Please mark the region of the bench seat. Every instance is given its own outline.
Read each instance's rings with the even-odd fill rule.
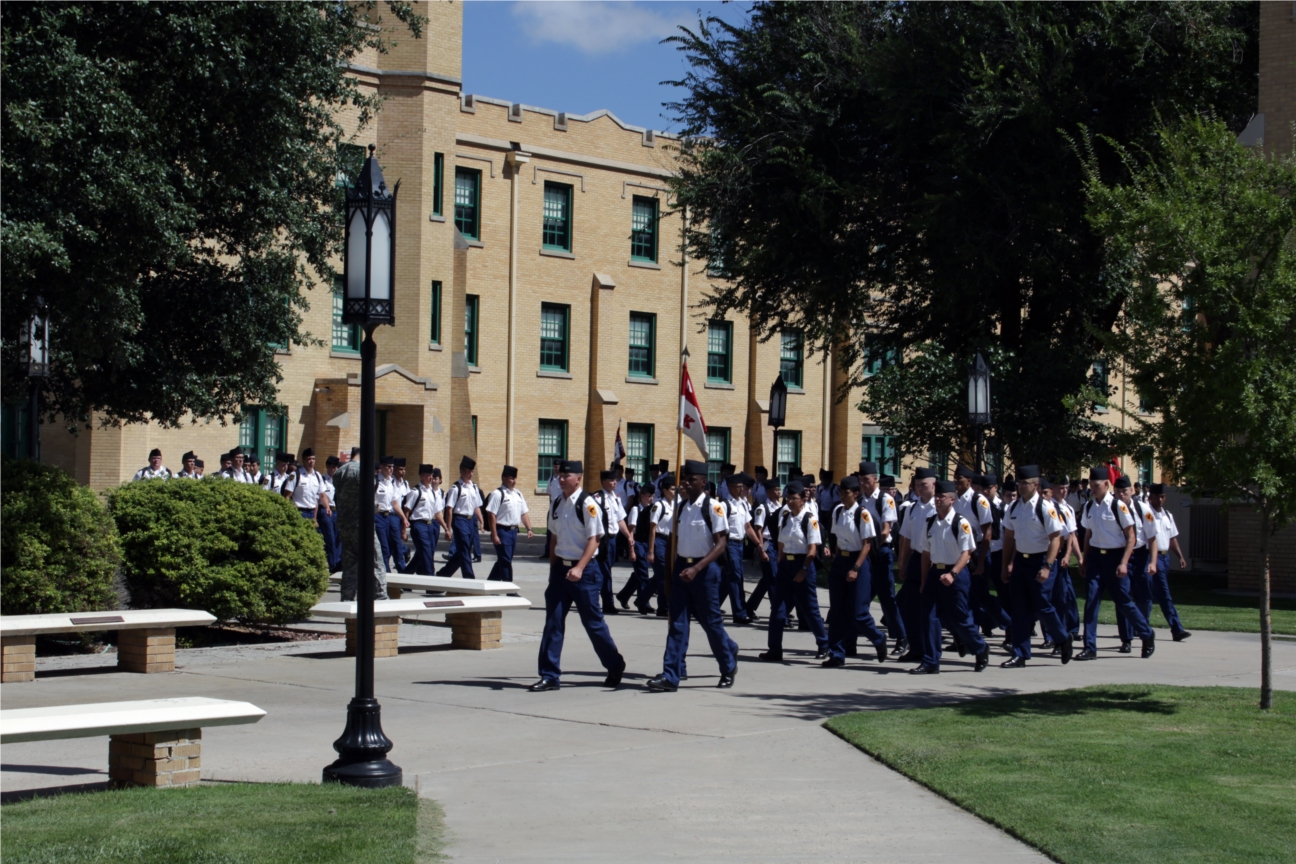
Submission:
[[[374,601],[375,657],[397,656],[399,623],[401,618],[445,616],[452,627],[452,646],[474,650],[483,650],[500,647],[502,632],[502,611],[528,609],[532,604],[523,597],[495,596],[464,596]],[[319,603],[311,609],[312,614],[319,617],[345,620],[347,627],[347,654],[355,654],[355,622],[357,614],[357,603],[353,601]]]
[[[423,590],[442,591],[452,595],[482,596],[519,593],[520,589],[515,583],[509,582],[420,575],[390,573],[385,575],[391,599],[400,599],[400,590]],[[330,580],[335,583],[340,583],[342,576],[341,572],[331,574]]]

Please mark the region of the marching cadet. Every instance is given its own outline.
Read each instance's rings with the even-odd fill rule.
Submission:
[[[765,493],[765,501],[759,504],[753,512],[752,528],[760,536],[760,541],[757,545],[762,575],[756,586],[745,602],[747,614],[751,621],[758,620],[757,610],[761,601],[772,586],[777,565],[776,538],[771,532],[777,527],[779,514],[783,508],[780,483],[776,479],[767,479],[761,486]]]
[[[444,508],[444,496],[434,478],[435,470],[433,465],[425,463],[418,466],[420,484],[408,493],[402,503],[402,511],[407,515],[409,535],[414,554],[409,566],[410,572],[431,577],[435,572],[435,551]]]
[[[730,463],[726,463],[721,467],[719,487],[714,492],[715,496],[726,502],[732,500],[732,494],[729,488],[729,478],[735,474],[736,470],[736,466]]]
[[[955,472],[955,509],[972,527],[976,547],[969,565],[970,581],[970,595],[974,618],[977,617],[978,602],[989,594],[989,584],[992,577],[988,566],[989,550],[994,528],[994,518],[989,499],[975,488],[978,477],[972,470],[960,465]],[[977,624],[984,626],[992,624],[983,614]]]
[[[323,493],[318,519],[324,537],[330,573],[338,571],[341,565],[341,544],[337,524],[337,516],[335,506],[337,492],[332,478],[341,464],[337,455],[329,455],[325,461],[325,471],[322,476]]]
[[[957,643],[976,655],[974,670],[981,673],[989,663],[989,649],[977,628],[969,605],[970,589],[969,564],[976,546],[975,533],[971,523],[955,510],[956,483],[942,480],[934,483],[934,512],[921,522],[914,523],[918,530],[910,533],[916,543],[913,552],[920,555],[920,618],[923,624],[922,657],[920,665],[910,670],[910,674],[940,674],[942,620],[949,623]]]
[[[1001,628],[1004,632],[1004,649],[1011,651],[1011,617],[1008,611],[1011,607],[1007,589],[997,577],[1002,572],[1003,548],[1003,521],[1006,504],[999,496],[998,476],[989,472],[979,478],[980,492],[988,501],[992,517],[991,532],[987,556],[986,573],[988,578],[983,582],[973,579],[972,600],[974,615],[986,636],[991,635],[995,627]]]
[[[1155,650],[1155,634],[1130,596],[1129,566],[1136,541],[1136,522],[1127,505],[1112,493],[1107,466],[1096,466],[1091,469],[1089,486],[1092,496],[1082,509],[1081,524],[1086,531],[1083,551],[1082,574],[1087,578],[1087,596],[1084,610],[1085,648],[1075,659],[1084,661],[1096,659],[1097,626],[1102,591],[1110,596],[1119,613],[1124,615],[1134,634],[1142,639],[1142,657],[1150,658]]]
[[[1050,478],[1052,488],[1043,490],[1044,498],[1055,506],[1062,526],[1058,559],[1057,577],[1054,585],[1053,604],[1058,611],[1071,642],[1075,642],[1079,632],[1079,608],[1070,569],[1070,559],[1073,553],[1080,557],[1079,542],[1076,535],[1077,525],[1074,511],[1064,497],[1069,487],[1068,477],[1064,476]],[[1047,638],[1040,650],[1048,650],[1054,653],[1060,653],[1060,649]]]
[[[871,554],[876,535],[876,523],[869,509],[856,498],[862,488],[857,476],[846,476],[837,489],[841,500],[830,512],[829,540],[833,547],[829,576],[829,591],[830,601],[828,627],[830,657],[821,664],[826,667],[845,666],[849,642],[859,635],[865,636],[874,645],[879,663],[884,661],[887,655],[886,635],[878,629],[869,611],[873,590],[871,586]]]
[[[513,559],[519,526],[525,527],[528,539],[533,537],[529,516],[529,508],[524,494],[516,490],[518,471],[517,467],[505,465],[501,474],[501,485],[488,496],[483,511],[490,517],[488,526],[497,558],[488,576],[488,580],[513,582]]]
[[[562,460],[555,459],[551,467],[551,475],[547,485],[547,492],[549,504],[546,513],[552,512],[553,507],[562,497],[561,486],[558,480],[558,470]],[[552,544],[552,533],[547,531],[545,548],[539,557],[546,560],[550,557]]]
[[[391,572],[390,560],[398,548],[394,536],[400,533],[402,523],[398,514],[394,478],[394,456],[385,456],[380,460],[378,472],[375,482],[375,529],[380,544],[385,572]]]
[[[618,535],[630,539],[630,534],[625,522],[626,514],[615,491],[615,472],[608,470],[600,471],[601,489],[592,496],[597,501],[602,514],[604,534],[600,542],[597,557],[597,563],[604,576],[601,592],[604,615],[618,615],[612,587],[612,568],[615,561],[615,546]]]
[[[245,470],[245,457],[240,447],[235,447],[230,451],[231,463],[227,476],[237,482],[250,483],[254,482]]]
[[[557,468],[562,496],[550,510],[548,523],[554,536],[550,561],[549,581],[545,593],[546,618],[541,640],[538,660],[540,679],[529,688],[533,693],[559,689],[561,673],[560,663],[567,615],[573,603],[597,655],[608,674],[603,686],[615,687],[620,684],[626,665],[613,640],[601,610],[602,573],[593,560],[599,541],[603,534],[602,515],[596,502],[582,490],[583,462],[575,460],[562,460]]]
[[[186,479],[197,479],[201,476],[196,472],[196,457],[193,451],[187,451],[182,457],[182,471],[176,476]]]
[[[908,647],[908,638],[895,601],[894,576],[892,570],[894,559],[894,527],[898,517],[893,494],[895,480],[888,475],[879,476],[879,466],[874,461],[859,462],[859,501],[870,515],[875,531],[868,558],[870,596],[860,601],[867,606],[875,595],[878,599],[889,635],[895,642],[895,655],[904,655]],[[884,491],[882,480],[889,482],[892,492]]]
[[[919,467],[914,472],[911,489],[918,499],[904,502],[898,512],[900,547],[897,571],[903,581],[896,595],[896,602],[909,642],[909,651],[899,658],[899,662],[922,662],[922,648],[926,635],[926,626],[921,617],[921,596],[922,573],[921,550],[914,550],[917,542],[926,525],[926,520],[937,512],[933,500],[935,492],[935,470],[929,467]]]
[[[284,452],[276,452],[274,459],[274,470],[269,480],[268,488],[274,493],[289,497],[293,491],[290,483],[286,491],[284,487],[289,479],[289,464],[294,455]],[[255,472],[249,469],[250,482],[260,483],[259,471]]]
[[[673,526],[674,508],[676,503],[675,480],[673,474],[667,473],[658,478],[655,488],[655,495],[659,495],[653,504],[650,515],[652,525],[650,541],[648,545],[648,560],[654,571],[649,593],[657,598],[656,617],[668,617],[669,611],[665,598],[666,572],[668,565],[668,546]]]
[[[819,485],[816,497],[817,511],[822,514],[831,514],[833,510],[841,501],[838,484],[833,482],[834,472],[826,469],[819,472]]]
[[[319,510],[327,500],[323,478],[315,469],[316,459],[313,448],[306,448],[302,453],[302,463],[298,469],[284,484],[285,494],[304,517],[311,520],[320,529]]]
[[[817,591],[812,563],[818,547],[822,542],[818,520],[808,506],[806,489],[801,481],[793,481],[786,487],[787,507],[780,513],[778,524],[771,528],[771,533],[777,532],[778,565],[771,591],[771,611],[768,629],[768,651],[759,655],[761,661],[780,662],[783,656],[783,631],[789,605],[795,605],[800,619],[807,623],[814,635],[817,647],[816,661],[828,658],[828,638],[817,606],[811,607],[808,594]]]
[[[464,454],[460,466],[460,477],[446,493],[445,508],[443,519],[450,523],[453,537],[450,560],[438,575],[449,577],[462,568],[464,578],[475,578],[473,567],[473,538],[483,521],[481,513],[482,499],[479,489],[472,479],[472,474],[476,464],[474,460]]]
[[[407,457],[395,457],[393,468],[393,485],[395,492],[393,510],[399,517],[401,524],[396,540],[395,555],[400,573],[413,573],[412,565],[413,550],[405,545],[410,536],[408,516],[404,503],[412,488],[406,477]]]
[[[754,478],[741,472],[728,476],[723,486],[731,496],[724,504],[728,526],[726,551],[721,557],[720,567],[721,573],[720,592],[721,602],[728,596],[734,625],[748,625],[751,620],[745,608],[743,559],[744,541],[750,534],[759,545],[758,536],[750,527],[752,516],[747,491]]]
[[[150,451],[147,465],[137,471],[132,479],[136,480],[149,479],[170,479],[172,475],[171,471],[162,465],[162,454],[160,449],[155,448]]]
[[[1149,621],[1152,601],[1152,580],[1156,570],[1156,561],[1158,553],[1155,519],[1150,507],[1139,500],[1128,477],[1123,475],[1115,483],[1116,493],[1120,501],[1129,507],[1135,518],[1136,543],[1129,562],[1129,570],[1131,599]],[[1121,642],[1120,653],[1132,653],[1130,628],[1118,610],[1117,621]]]
[[[1172,599],[1168,583],[1169,554],[1172,549],[1175,553],[1181,570],[1187,570],[1187,561],[1181,549],[1178,539],[1179,533],[1173,517],[1169,509],[1165,507],[1165,483],[1152,483],[1148,485],[1149,503],[1155,522],[1157,557],[1156,568],[1152,583],[1152,597],[1159,605],[1172,632],[1172,637],[1175,642],[1183,641],[1192,635],[1183,627]],[[1140,608],[1151,623],[1151,601],[1144,607]]]
[[[766,502],[765,490],[766,484],[769,478],[767,469],[763,466],[757,466],[754,470],[754,482],[752,490],[752,498],[753,504],[758,506]]]
[[[650,691],[675,692],[686,673],[684,665],[689,641],[690,619],[696,618],[706,634],[720,672],[718,688],[731,688],[736,674],[738,646],[725,631],[720,605],[720,568],[718,562],[726,550],[729,524],[723,503],[707,493],[707,464],[699,461],[686,460],[683,467],[682,495],[675,505],[674,526],[676,547],[669,598],[669,625],[662,672],[645,684]]]
[[[215,476],[230,479],[232,471],[233,463],[232,453],[227,452],[219,457],[219,463],[220,467]]]
[[[1019,497],[1007,510],[1003,524],[1004,544],[1002,582],[1010,587],[1012,625],[1013,657],[1001,664],[1002,668],[1021,668],[1031,657],[1031,633],[1035,619],[1039,620],[1046,636],[1059,647],[1062,664],[1069,663],[1073,655],[1069,635],[1053,603],[1053,592],[1056,579],[1062,527],[1056,508],[1039,493],[1040,473],[1038,466],[1028,465],[1019,467],[1017,474]]]
[[[631,557],[633,564],[632,574],[616,597],[623,609],[628,609],[628,600],[634,595],[636,608],[641,614],[653,614],[654,610],[650,603],[652,579],[649,568],[649,549],[652,542],[653,526],[652,512],[654,490],[650,484],[637,488],[637,500],[627,514],[627,525],[631,529],[634,553]]]

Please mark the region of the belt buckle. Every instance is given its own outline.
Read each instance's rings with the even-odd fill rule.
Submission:
[[[564,565],[570,567],[575,566],[576,561],[565,559],[561,559]]]
[[[795,559],[795,556],[792,554],[786,554],[785,558],[787,559],[785,560],[791,561]]]

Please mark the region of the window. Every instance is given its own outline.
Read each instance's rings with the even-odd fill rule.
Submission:
[[[1185,295],[1182,300],[1181,330],[1185,333],[1191,332],[1196,322],[1195,301],[1191,295]]]
[[[24,402],[4,403],[2,411],[2,427],[0,427],[0,436],[4,458],[25,459],[31,457],[29,421],[29,402]]]
[[[479,297],[475,295],[466,295],[465,301],[465,358],[468,365],[473,366],[478,366],[478,334],[479,312]]]
[[[785,384],[790,387],[803,388],[803,340],[800,333],[782,333],[781,338],[780,351],[781,371]]]
[[[262,466],[273,466],[275,452],[283,450],[286,438],[287,416],[270,414],[266,408],[244,406],[243,412],[244,416],[239,428],[239,445],[246,454],[254,452],[261,461]]]
[[[430,310],[430,343],[441,345],[442,282],[438,280],[432,280],[431,285]]]
[[[345,295],[342,278],[337,278],[334,282],[332,294],[332,350],[337,353],[360,353],[361,329],[359,325],[343,323],[342,319]]]
[[[657,262],[657,236],[658,204],[655,198],[633,196],[632,208],[631,260],[635,260],[653,262]]]
[[[1153,403],[1148,397],[1141,393],[1138,396],[1138,411],[1140,414],[1149,415],[1154,413],[1155,409]]]
[[[896,365],[898,356],[895,349],[872,349],[865,347],[865,377],[871,377],[879,373],[888,366]]]
[[[439,216],[443,215],[443,191],[444,169],[444,153],[434,153],[432,214]]]
[[[454,218],[456,227],[464,237],[473,240],[480,240],[479,226],[480,222],[480,199],[481,171],[473,169],[455,168],[455,209]]]
[[[870,461],[878,464],[880,473],[887,473],[895,476],[899,476],[900,460],[900,455],[894,443],[893,437],[881,434],[876,428],[871,429],[867,428],[862,437],[862,446],[861,457],[862,461]]]
[[[544,188],[542,243],[544,248],[570,252],[572,247],[571,216],[573,186],[546,181]]]
[[[1094,402],[1094,410],[1098,413],[1104,413],[1108,412],[1107,399],[1110,393],[1108,364],[1105,358],[1099,358],[1092,364],[1091,383],[1099,393],[1099,400]]]
[[[708,324],[707,343],[707,381],[715,383],[732,384],[732,323],[723,321],[713,321]]]
[[[796,431],[777,431],[775,444],[776,454],[776,476],[780,484],[785,485],[789,482],[790,473],[793,468],[799,468],[801,459],[801,433]]]
[[[339,144],[337,149],[338,157],[338,172],[335,179],[335,188],[344,189],[356,183],[362,170],[366,155],[365,148],[359,145],[351,144]],[[344,195],[339,200],[344,201]]]
[[[567,459],[567,422],[562,420],[539,420],[537,487],[546,487],[553,474],[553,461]]]
[[[949,451],[939,450],[929,452],[929,466],[936,472],[936,479],[943,480],[948,479]]]
[[[648,468],[653,462],[654,425],[649,424],[629,424],[627,428],[625,466],[634,470],[634,475],[640,482],[644,482],[648,477]]]
[[[708,452],[708,481],[718,485],[720,481],[722,472],[722,466],[729,462],[730,448],[730,430],[726,428],[718,428],[712,427],[707,430],[705,438]]]
[[[472,432],[474,441],[474,448],[476,448],[478,443],[478,415],[471,415]]]
[[[1140,449],[1137,458],[1138,482],[1142,484],[1146,484],[1154,482],[1153,476],[1154,472],[1154,450],[1150,447],[1145,447]]]
[[[985,455],[985,469],[987,473],[994,474],[1002,485],[1004,475],[1004,455],[1002,446],[996,443],[987,443]]]
[[[629,353],[628,374],[633,377],[653,378],[655,373],[655,322],[656,318],[655,314],[631,312],[629,330]]]
[[[568,368],[568,330],[570,307],[565,305],[549,304],[542,304],[541,314],[540,369],[567,372]]]

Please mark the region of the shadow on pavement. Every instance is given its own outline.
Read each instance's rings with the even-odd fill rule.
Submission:
[[[815,721],[846,713],[861,711],[888,710],[944,706],[976,700],[977,704],[986,699],[1018,695],[1013,689],[991,687],[972,694],[935,690],[918,690],[903,692],[860,691],[847,693],[785,695],[776,693],[762,694],[734,692],[734,697],[763,703],[762,707],[779,709],[773,712],[794,719]]]
[[[103,791],[109,788],[107,781],[93,783],[77,784],[37,789],[18,790],[0,793],[0,804],[6,805],[37,798],[50,797],[66,794],[71,794]]]
[[[2,763],[0,767],[0,771],[27,773],[32,774],[65,775],[69,776],[103,774],[107,774],[105,770],[74,767],[32,765],[10,763]]]

